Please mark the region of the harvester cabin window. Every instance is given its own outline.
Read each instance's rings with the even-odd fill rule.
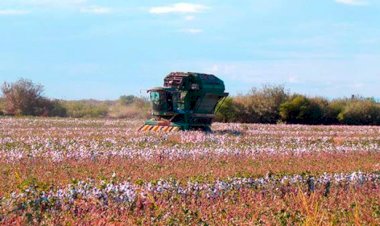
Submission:
[[[159,104],[160,102],[160,93],[158,92],[150,92],[150,100],[155,104]]]
[[[153,105],[153,109],[157,111],[173,111],[173,107],[172,94],[165,91],[152,91],[150,94],[150,98]]]

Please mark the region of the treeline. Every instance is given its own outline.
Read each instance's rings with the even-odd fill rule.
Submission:
[[[130,95],[131,96],[121,96],[118,100],[110,101],[86,100],[73,101],[63,100],[52,100],[47,98],[42,95],[43,91],[43,86],[26,79],[21,79],[13,83],[5,83],[1,86],[2,96],[0,99],[0,115],[23,116],[34,116],[57,117],[90,118],[100,118],[104,117],[111,118],[144,118],[148,117],[149,111],[149,102],[143,98]]]
[[[322,97],[310,97],[298,94],[291,93],[282,86],[265,86],[259,89],[252,89],[249,93],[232,97],[228,97],[217,106],[216,121],[225,122],[258,123],[271,123],[308,124],[312,125],[323,124],[372,125],[380,125],[380,104],[376,102],[373,98],[366,98],[358,96],[353,96],[349,98],[345,98],[329,100]],[[118,100],[110,101],[86,100],[77,101],[57,100],[52,100],[43,96],[43,86],[26,79],[21,79],[13,83],[4,83],[1,87],[2,95],[0,99],[0,115],[29,116],[41,116],[85,118],[114,118],[143,119],[149,117],[150,107],[149,103],[146,99],[132,95],[126,96],[121,96]]]
[[[274,123],[305,124],[315,125],[320,124],[328,125],[333,124],[362,125],[380,125],[380,104],[376,102],[374,98],[366,98],[358,96],[353,96],[350,98],[345,98],[329,100],[322,97],[310,97],[298,94],[293,94],[286,90],[281,86],[265,86],[260,89],[253,89],[250,93],[233,97],[229,97],[219,104],[219,109],[216,115],[216,120],[223,122],[261,123]]]

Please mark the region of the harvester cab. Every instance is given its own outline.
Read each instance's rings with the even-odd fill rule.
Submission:
[[[182,130],[198,130],[209,131],[213,119],[215,115],[215,109],[219,101],[228,96],[225,92],[224,82],[215,76],[210,74],[174,72],[165,77],[163,87],[157,87],[148,90],[152,108],[152,119],[146,121],[144,125],[138,131],[164,131],[166,132]]]

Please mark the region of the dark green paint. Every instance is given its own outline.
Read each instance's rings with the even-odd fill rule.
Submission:
[[[157,125],[159,121],[169,121],[171,126],[179,127],[183,130],[196,129],[209,130],[214,116],[215,109],[219,101],[229,94],[224,92],[225,90],[224,82],[215,76],[213,75],[189,72],[187,73],[178,72],[169,74],[165,79],[164,83],[164,87],[159,87],[149,90],[152,107],[152,113],[153,119],[145,121],[145,125]]]

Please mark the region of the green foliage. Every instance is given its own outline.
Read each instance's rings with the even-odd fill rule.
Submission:
[[[94,101],[88,100],[90,101],[63,101],[62,103],[67,112],[67,116],[75,118],[84,118],[82,117],[89,118],[103,117],[107,116],[109,106],[105,103],[98,101]]]
[[[380,104],[376,102],[373,98],[365,98],[353,96],[351,99],[337,99],[329,101],[323,98],[317,97],[308,97],[301,95],[291,95],[285,90],[283,86],[264,86],[259,89],[253,88],[248,94],[225,98],[224,101],[219,102],[215,114],[215,120],[222,122],[261,123],[276,123],[280,122],[302,124],[339,124],[362,125],[380,125]],[[21,79],[13,83],[4,83],[1,87],[3,96],[0,100],[0,115],[17,115],[50,116],[81,118],[101,118],[105,117],[114,118],[143,119],[149,117],[150,107],[149,101],[143,98],[132,95],[122,95],[118,100],[112,101],[83,100],[77,101],[50,100],[42,95],[43,91],[43,86],[26,79]]]
[[[380,125],[380,104],[376,103],[373,98],[363,98],[354,96],[350,99],[336,99],[330,101],[324,98],[318,97],[308,97],[301,95],[293,95],[289,97],[289,93],[281,86],[265,86],[261,89],[253,89],[249,94],[232,97],[227,97],[224,101],[219,103],[217,107],[216,117],[216,121],[225,122],[258,123],[276,123],[280,121],[292,124],[340,124],[363,125]]]
[[[137,100],[139,99],[139,98],[133,95],[123,95],[119,97],[119,103],[124,105],[128,105],[133,103]]]
[[[339,113],[338,118],[340,122],[344,124],[355,125],[380,125],[380,106],[372,100],[353,100],[345,106],[344,110]]]
[[[334,100],[331,100],[333,101],[329,102],[327,107],[326,112],[325,118],[326,124],[339,124],[340,122],[338,118],[338,116],[344,109],[348,103],[349,101],[346,99],[338,99]]]
[[[256,120],[253,122],[270,123],[276,123],[280,118],[279,109],[282,103],[288,99],[288,95],[283,86],[265,86],[260,90],[253,89],[249,97],[250,101],[248,107],[249,111],[252,115],[256,116]]]
[[[313,115],[316,117],[312,123],[308,123],[311,124],[330,124],[329,119],[329,102],[327,99],[320,97],[316,97],[312,98],[309,98],[311,105],[318,114]]]
[[[33,177],[28,177],[20,183],[17,187],[22,191],[24,191],[28,189],[34,189],[38,191],[42,191],[48,189],[49,185],[43,182],[39,181],[38,180],[37,178]]]
[[[67,117],[67,109],[62,105],[60,101],[56,100],[52,101],[51,102],[51,103],[49,111],[49,116]]]
[[[104,101],[90,100],[68,101],[61,101],[62,105],[66,110],[66,114],[68,117],[79,118],[103,118],[107,117],[114,118],[118,118],[139,119],[148,117],[149,107],[149,103],[145,100],[141,98],[133,96],[121,96],[119,100],[115,101]]]
[[[229,97],[225,101],[220,107],[220,109],[216,116],[217,121],[230,122],[260,123],[276,123],[280,119],[279,110],[280,105],[289,97],[283,86],[265,86],[260,89],[252,89],[250,93],[246,95],[241,95],[237,97],[233,98]]]
[[[224,122],[234,122],[239,121],[239,117],[242,107],[242,106],[235,102],[234,103],[234,99],[231,97],[226,97],[223,101],[219,102],[216,108],[215,120],[217,121]]]
[[[299,95],[295,95],[292,99],[284,103],[281,107],[280,111],[283,121],[290,123],[317,124],[337,124],[360,125],[380,125],[380,105],[370,98],[362,98],[340,99],[332,100],[330,102],[322,98],[309,98]]]
[[[301,95],[294,95],[292,98],[281,105],[280,110],[281,119],[285,122],[289,123],[302,124],[318,124],[323,122],[324,111],[323,106],[323,102],[311,99]]]
[[[276,123],[280,118],[279,112],[279,108],[282,103],[287,100],[288,96],[287,92],[285,91],[284,87],[280,86],[265,86],[261,89],[252,89],[250,93],[247,95],[237,97],[237,102],[244,106],[244,111],[242,115],[244,120],[243,122],[252,123]]]

